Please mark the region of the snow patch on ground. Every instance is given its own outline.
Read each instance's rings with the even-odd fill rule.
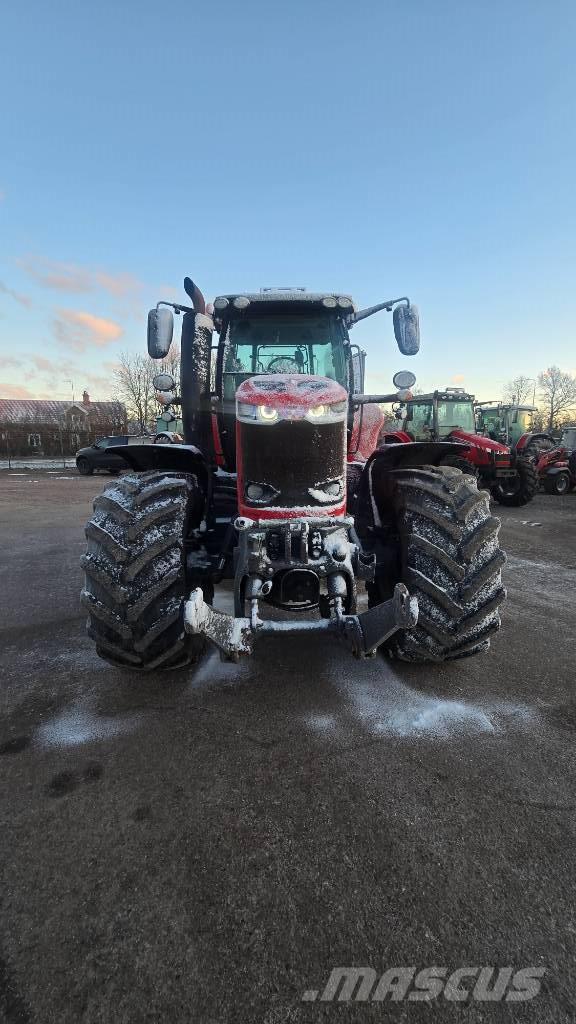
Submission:
[[[138,714],[126,714],[113,717],[97,715],[88,703],[74,705],[41,725],[34,736],[34,743],[43,748],[59,748],[76,746],[92,742],[102,742],[133,731],[140,724],[142,716]]]
[[[322,734],[334,732],[341,726],[346,729],[351,715],[369,734],[407,738],[431,738],[448,741],[464,734],[495,734],[503,732],[509,728],[533,728],[537,715],[529,706],[506,701],[478,702],[436,696],[412,688],[403,682],[390,669],[376,682],[358,680],[341,681],[336,684],[345,706],[341,715],[308,714],[306,724],[312,731]]]

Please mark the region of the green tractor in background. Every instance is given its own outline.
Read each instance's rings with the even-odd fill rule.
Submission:
[[[537,459],[542,451],[548,450],[554,446],[554,440],[549,433],[533,431],[533,423],[537,408],[533,405],[524,405],[494,401],[475,403],[476,427],[479,433],[504,444],[531,459]]]

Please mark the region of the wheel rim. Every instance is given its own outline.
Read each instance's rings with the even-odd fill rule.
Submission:
[[[564,494],[568,489],[568,482],[565,476],[561,476],[557,481],[556,485],[556,489],[558,494]]]

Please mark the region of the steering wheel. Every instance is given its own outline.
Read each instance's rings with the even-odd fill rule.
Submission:
[[[268,371],[271,372],[275,368],[276,372],[292,372],[295,366],[298,372],[301,372],[297,358],[290,356],[279,356],[272,359],[268,365]],[[275,364],[281,364],[276,368]]]

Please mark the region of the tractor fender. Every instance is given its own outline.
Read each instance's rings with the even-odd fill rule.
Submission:
[[[191,445],[168,444],[146,444],[111,446],[107,451],[122,457],[132,469],[138,472],[153,470],[196,475],[203,490],[207,491],[208,469],[205,457],[199,449]]]
[[[550,465],[545,468],[545,476],[554,476],[560,473],[565,473],[569,472],[568,462],[563,462]]]
[[[412,468],[427,465],[437,465],[448,456],[464,455],[470,448],[469,444],[458,442],[401,442],[399,443],[387,444],[375,451],[366,464],[366,469],[374,462],[378,462],[379,472],[400,468]]]
[[[408,469],[440,464],[449,456],[463,456],[470,447],[463,443],[437,442],[413,442],[386,445],[376,450],[368,460],[365,465],[357,487],[357,500],[355,516],[358,520],[360,531],[372,527],[382,527],[385,510],[393,507],[392,498],[394,487],[393,470]]]
[[[555,442],[551,434],[544,432],[528,432],[521,435],[521,436],[516,443],[515,448],[519,453],[529,446],[533,442],[537,443],[544,440]]]

